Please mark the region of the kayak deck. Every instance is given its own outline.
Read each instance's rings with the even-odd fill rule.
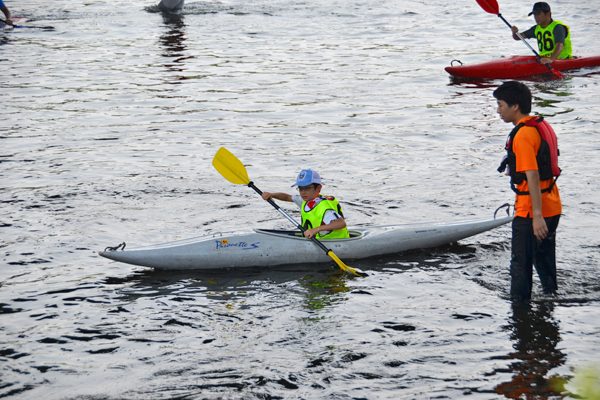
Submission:
[[[279,230],[261,229],[257,229],[254,231],[266,234],[270,234],[281,237],[291,237],[298,238],[303,240],[307,240],[301,231]],[[363,237],[363,232],[355,230],[348,230],[350,238],[344,239],[335,239],[338,240],[345,240],[359,238]],[[318,239],[326,242],[330,241],[327,239]]]
[[[459,60],[453,60],[452,64],[457,61],[462,65],[452,65],[445,68],[448,73],[454,77],[459,78],[484,79],[504,79],[519,78],[550,73],[549,69],[544,65],[538,63],[536,56],[513,56],[503,58],[495,59],[471,65],[462,64]],[[559,71],[564,71],[588,67],[600,66],[600,54],[597,55],[581,56],[568,59],[557,60],[551,64],[551,67]]]

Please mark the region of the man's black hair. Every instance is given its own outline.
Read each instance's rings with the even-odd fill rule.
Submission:
[[[515,81],[509,81],[504,83],[493,92],[493,95],[496,99],[504,101],[510,106],[517,104],[522,114],[528,114],[531,112],[532,100],[532,96],[528,87],[521,82]]]

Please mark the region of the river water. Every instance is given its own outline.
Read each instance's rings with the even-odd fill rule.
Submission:
[[[366,279],[342,275],[334,264],[302,265],[302,254],[285,266],[210,271],[164,272],[104,260],[96,252],[125,240],[130,248],[218,232],[256,228],[288,228],[290,224],[247,187],[229,184],[210,165],[216,150],[223,145],[243,161],[252,180],[264,191],[289,191],[300,168],[317,168],[324,180],[325,192],[341,199],[349,226],[359,226],[487,218],[500,205],[514,200],[506,179],[495,171],[510,127],[498,118],[492,93],[500,81],[454,82],[443,69],[455,58],[468,64],[503,55],[528,54],[528,48],[510,38],[507,26],[473,2],[451,2],[436,0],[189,1],[180,15],[161,15],[153,2],[55,1],[26,0],[7,3],[21,27],[0,31],[0,163],[0,248],[0,398],[19,399],[419,399],[572,398],[581,390],[571,379],[580,369],[597,363],[600,350],[599,201],[600,68],[569,72],[562,81],[527,81],[535,97],[534,112],[546,116],[558,133],[563,173],[559,181],[564,212],[558,234],[559,295],[544,298],[536,277],[532,304],[512,304],[509,299],[510,226],[505,226],[450,246],[347,263],[368,273]],[[571,25],[575,55],[600,54],[600,12],[592,3],[563,0],[552,2],[555,17]],[[502,15],[523,29],[532,25],[529,2],[501,0]]]

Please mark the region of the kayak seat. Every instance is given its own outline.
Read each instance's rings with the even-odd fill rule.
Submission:
[[[285,236],[292,236],[303,237],[302,232],[298,231],[290,231],[278,230],[260,229],[260,231],[265,232],[277,234]]]
[[[275,230],[264,229],[260,229],[259,231],[277,234],[279,235],[288,236],[303,237],[303,236],[302,232],[298,231]],[[354,231],[350,230],[349,231],[350,238],[354,238],[362,236],[362,233],[358,231]]]

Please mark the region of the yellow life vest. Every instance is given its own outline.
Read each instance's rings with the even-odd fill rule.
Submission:
[[[545,57],[550,57],[555,49],[555,40],[553,31],[556,25],[563,25],[566,29],[567,33],[565,39],[563,49],[557,59],[561,59],[572,58],[572,49],[570,31],[569,27],[562,22],[553,20],[546,28],[542,28],[538,25],[536,26],[535,33],[539,49],[540,56]]]
[[[301,211],[302,219],[302,226],[307,230],[324,224],[323,220],[326,212],[329,210],[335,211],[343,217],[343,213],[339,202],[332,196],[324,196],[319,194],[315,199],[302,203]],[[325,234],[322,231],[317,234],[317,239],[333,239],[348,238],[350,237],[347,228],[344,228],[331,231]]]

